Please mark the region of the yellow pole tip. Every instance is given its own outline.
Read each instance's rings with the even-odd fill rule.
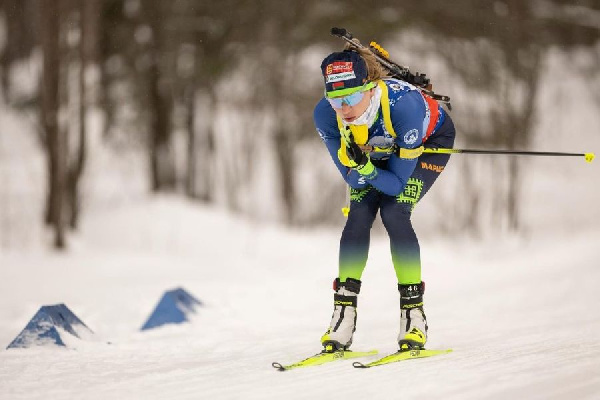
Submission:
[[[595,158],[595,154],[593,153],[585,153],[585,161],[589,163],[591,163],[594,159]]]
[[[350,209],[348,207],[344,207],[341,209],[344,216],[344,217],[348,217],[348,216]]]

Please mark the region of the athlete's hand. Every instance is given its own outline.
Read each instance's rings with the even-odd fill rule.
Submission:
[[[354,169],[360,174],[364,176],[368,179],[373,179],[377,175],[377,171],[374,165],[371,163],[370,158],[360,147],[354,140],[352,134],[350,134],[347,143],[346,152],[349,159],[354,165],[351,167]]]
[[[364,153],[356,142],[355,142],[352,134],[350,134],[346,146],[346,152],[349,159],[355,164],[352,168],[360,168],[366,165],[370,161],[368,156]]]

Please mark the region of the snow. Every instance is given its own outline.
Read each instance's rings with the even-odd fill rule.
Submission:
[[[328,323],[332,307],[331,280],[335,277],[339,231],[319,230],[289,231],[276,226],[260,225],[176,198],[162,197],[91,215],[75,249],[66,255],[34,250],[25,254],[6,252],[0,256],[0,343],[9,344],[41,305],[63,302],[96,333],[94,341],[71,341],[71,349],[49,348],[13,349],[0,352],[0,399],[75,398],[87,399],[128,398],[302,399],[321,398],[332,392],[348,398],[411,397],[440,398],[597,398],[600,392],[600,295],[596,288],[600,273],[596,265],[600,232],[596,229],[564,237],[552,233],[535,235],[527,239],[507,237],[496,242],[474,241],[467,239],[422,239],[426,308],[430,325],[429,348],[454,348],[451,354],[423,360],[414,360],[370,370],[355,370],[348,360],[282,374],[271,367],[271,362],[291,363],[319,351],[319,338]],[[398,325],[398,295],[386,238],[376,235],[363,279],[355,349],[377,349],[382,353],[394,352]],[[146,332],[138,331],[164,291],[181,285],[205,304],[190,323],[163,327]]]
[[[281,373],[271,368],[271,361],[289,364],[320,351],[319,338],[327,326],[332,310],[331,282],[337,274],[338,243],[343,220],[334,228],[291,230],[257,219],[249,220],[175,197],[146,197],[145,160],[139,155],[109,153],[94,145],[84,182],[85,210],[80,233],[70,236],[70,252],[58,254],[47,249],[48,234],[40,224],[43,212],[45,160],[35,140],[33,122],[2,106],[0,110],[0,283],[0,400],[71,398],[84,399],[319,399],[333,395],[348,399],[409,398],[442,399],[600,399],[600,268],[600,216],[599,159],[589,165],[578,159],[537,158],[524,161],[522,220],[527,229],[517,235],[490,229],[481,240],[466,234],[444,237],[429,234],[444,216],[436,206],[446,199],[456,206],[456,196],[447,195],[460,190],[462,163],[473,162],[486,172],[495,166],[486,158],[453,158],[442,179],[414,213],[414,225],[421,238],[426,309],[430,327],[428,348],[453,348],[451,354],[364,370],[353,369],[349,360]],[[599,114],[591,93],[584,92],[581,81],[554,80],[570,57],[578,61],[583,54],[557,52],[550,55],[538,107],[545,111],[537,126],[535,151],[600,151]],[[377,225],[360,295],[358,325],[353,347],[357,350],[378,349],[381,355],[395,351],[399,324],[398,295],[387,239]],[[70,338],[66,348],[50,347],[4,350],[42,305],[65,303],[95,334],[85,340]],[[189,323],[139,331],[165,291],[182,287],[204,304]],[[267,178],[256,183],[261,199],[268,199],[273,189],[264,168],[257,171]],[[482,198],[488,201],[493,183],[481,182]]]

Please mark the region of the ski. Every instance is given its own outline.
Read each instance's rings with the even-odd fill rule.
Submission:
[[[272,363],[273,367],[280,371],[285,371],[296,368],[314,366],[334,361],[368,356],[377,354],[378,350],[373,350],[364,352],[345,350],[340,350],[332,352],[322,352],[290,365],[283,365],[277,362]]]
[[[356,368],[368,368],[387,364],[405,360],[420,358],[430,357],[438,355],[445,354],[452,352],[452,349],[438,350],[415,349],[409,350],[399,351],[369,363],[365,364],[358,362],[354,362],[353,365]]]

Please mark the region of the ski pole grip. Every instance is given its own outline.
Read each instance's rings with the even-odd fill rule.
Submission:
[[[351,38],[352,38],[352,34],[348,34],[347,30],[343,28],[332,27],[331,30],[331,34],[337,36],[348,36]]]

